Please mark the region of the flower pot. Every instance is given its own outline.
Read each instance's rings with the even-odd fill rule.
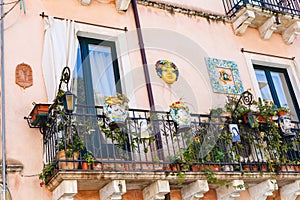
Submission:
[[[82,162],[81,166],[82,170],[86,170],[90,169],[90,165],[86,162]]]
[[[284,172],[288,172],[295,171],[295,167],[292,165],[282,165],[281,167],[281,171]]]
[[[31,121],[31,125],[36,126],[43,126],[43,122],[44,124],[46,120],[48,115],[50,104],[34,104],[34,108],[33,109],[29,115]]]
[[[74,160],[78,160],[79,154],[79,152],[74,152],[72,157],[67,157],[66,154],[65,150],[60,150],[56,156],[56,159],[60,161],[59,162],[59,168],[62,169],[78,169],[79,162]],[[61,161],[60,160],[70,160],[69,162],[65,162]]]
[[[248,116],[249,112],[244,112],[246,113],[242,114],[242,117],[245,124],[249,123],[248,122]]]
[[[252,165],[252,170],[253,172],[257,172],[258,170],[258,166],[256,165]]]
[[[173,171],[178,171],[182,168],[180,168],[180,164],[170,164],[172,172]]]
[[[268,166],[266,164],[262,164],[261,167],[261,171],[265,172],[268,171]]]
[[[199,165],[197,164],[192,164],[191,167],[192,171],[199,171],[200,169]]]
[[[191,118],[188,107],[184,105],[184,103],[180,101],[178,101],[173,103],[170,106],[170,115],[173,121],[177,123],[177,133],[189,131],[190,129]]]
[[[257,119],[260,123],[267,123],[267,120],[263,117],[260,115],[259,116],[258,114]]]
[[[242,170],[249,172],[250,170],[250,165],[246,164],[243,164],[242,166]]]
[[[102,170],[102,163],[100,162],[95,161],[93,164],[92,168],[94,169],[92,170]]]
[[[282,116],[286,116],[288,113],[286,111],[282,110],[278,112],[278,116],[281,117]]]
[[[205,165],[200,165],[199,167],[200,171],[220,171],[220,165],[216,164],[203,164]]]

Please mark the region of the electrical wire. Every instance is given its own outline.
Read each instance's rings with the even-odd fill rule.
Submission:
[[[12,3],[15,3],[14,4],[11,8],[0,17],[0,21],[1,20],[15,8],[19,2],[23,1],[22,0],[18,0]],[[9,2],[11,3],[13,2]]]

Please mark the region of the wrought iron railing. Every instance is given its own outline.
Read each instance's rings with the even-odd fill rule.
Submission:
[[[209,168],[213,170],[227,172],[240,171],[247,171],[252,172],[256,171],[281,170],[273,168],[288,164],[293,167],[281,172],[295,173],[299,169],[300,153],[299,138],[300,122],[294,122],[293,137],[278,137],[268,133],[269,125],[263,124],[256,128],[251,128],[245,124],[238,124],[241,142],[232,142],[232,134],[229,130],[228,117],[192,114],[191,130],[178,133],[176,124],[172,120],[167,112],[161,112],[135,109],[131,109],[128,119],[124,127],[112,131],[109,127],[107,118],[103,115],[103,107],[89,107],[77,105],[76,111],[72,116],[72,129],[70,129],[68,116],[63,116],[54,109],[43,132],[45,163],[54,163],[56,171],[67,170],[83,170],[84,155],[91,151],[94,159],[94,167],[90,167],[89,170],[114,171],[168,171],[177,170],[182,170],[184,166],[189,166],[183,170],[188,171],[195,169],[201,171],[200,167],[208,164],[217,166],[217,168]],[[274,141],[279,138],[279,144],[283,146],[273,150]],[[68,151],[69,147],[69,157],[59,154],[60,150]],[[81,139],[82,143],[78,142],[78,135]],[[80,145],[80,150],[76,149]]]
[[[250,5],[259,7],[263,10],[267,10],[271,11],[275,13],[284,13],[292,15],[300,16],[300,4],[299,0],[223,0],[224,10],[225,8],[226,15],[231,16],[229,17],[234,16],[237,11],[243,7],[247,5]]]

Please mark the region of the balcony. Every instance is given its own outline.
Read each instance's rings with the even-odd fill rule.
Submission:
[[[281,34],[285,43],[288,44],[292,44],[296,37],[300,32],[300,5],[299,1],[293,0],[279,0],[281,1],[273,0],[223,0],[223,4],[225,9],[226,15],[230,17],[230,20],[233,24],[233,28],[236,35],[243,35],[248,27],[257,28],[259,32],[262,39],[267,40],[272,36],[273,32]]]
[[[52,191],[60,185],[64,180],[77,180],[78,190],[99,190],[113,180],[126,180],[126,190],[142,189],[157,180],[168,180],[171,189],[179,189],[186,185],[198,180],[208,180],[210,188],[217,188],[219,184],[241,179],[250,186],[275,177],[279,187],[292,182],[300,178],[300,163],[299,144],[300,122],[294,122],[293,135],[288,137],[278,137],[269,133],[270,127],[262,122],[259,127],[251,128],[246,124],[238,124],[241,142],[233,142],[227,117],[192,114],[192,120],[191,129],[187,131],[179,131],[176,124],[172,120],[167,112],[163,112],[134,109],[130,109],[130,114],[124,126],[120,128],[110,127],[108,121],[104,115],[102,107],[90,107],[77,105],[75,111],[71,117],[61,115],[58,111],[52,110],[46,127],[42,128],[44,151],[45,167],[50,166],[48,176],[45,180],[47,188]],[[87,169],[83,169],[83,163],[87,160],[84,156],[89,153],[95,158],[93,164]],[[76,148],[68,148],[78,144],[78,135],[82,139],[81,148],[78,154]],[[69,150],[69,156],[57,153],[61,150]],[[193,162],[187,161],[190,155]]]

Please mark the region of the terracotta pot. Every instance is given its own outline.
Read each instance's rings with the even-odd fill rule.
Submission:
[[[47,117],[49,110],[50,104],[35,104],[35,105],[29,116],[31,117],[31,124],[35,126],[37,125],[37,126],[44,122],[47,118]]]
[[[246,125],[248,122],[248,113],[250,112],[244,112],[246,113],[242,114],[243,120]]]
[[[78,169],[79,162],[74,162],[75,161],[73,160],[78,160],[79,154],[79,152],[74,152],[72,157],[67,157],[65,152],[64,150],[60,150],[56,156],[56,159],[59,160],[67,160],[74,161],[72,162],[64,162],[60,161],[59,164],[59,168],[62,169]]]
[[[258,114],[257,119],[260,123],[266,123],[267,122],[265,118],[260,115],[259,116]]]
[[[88,170],[90,167],[87,162],[82,162],[82,165],[81,163],[82,170]]]
[[[250,165],[246,164],[243,164],[242,166],[244,171],[250,171]]]
[[[292,165],[285,165],[281,166],[281,171],[284,172],[288,172],[295,171],[295,167]]]
[[[287,112],[282,110],[278,112],[278,116],[281,117],[279,116],[283,116],[287,115]]]
[[[268,166],[264,164],[262,165],[261,166],[261,171],[265,171],[264,172],[268,171]]]
[[[176,171],[180,170],[180,164],[171,164],[171,169],[172,171]]]
[[[252,171],[256,172],[257,170],[258,172],[258,166],[256,165],[252,165]]]
[[[100,162],[94,162],[93,165],[93,169],[96,170],[102,170],[102,163]]]
[[[201,172],[202,171],[207,171],[205,170],[214,171],[220,171],[220,165],[214,164],[207,164],[199,166]]]
[[[193,171],[199,171],[200,169],[199,165],[195,164],[191,165],[192,172]]]

